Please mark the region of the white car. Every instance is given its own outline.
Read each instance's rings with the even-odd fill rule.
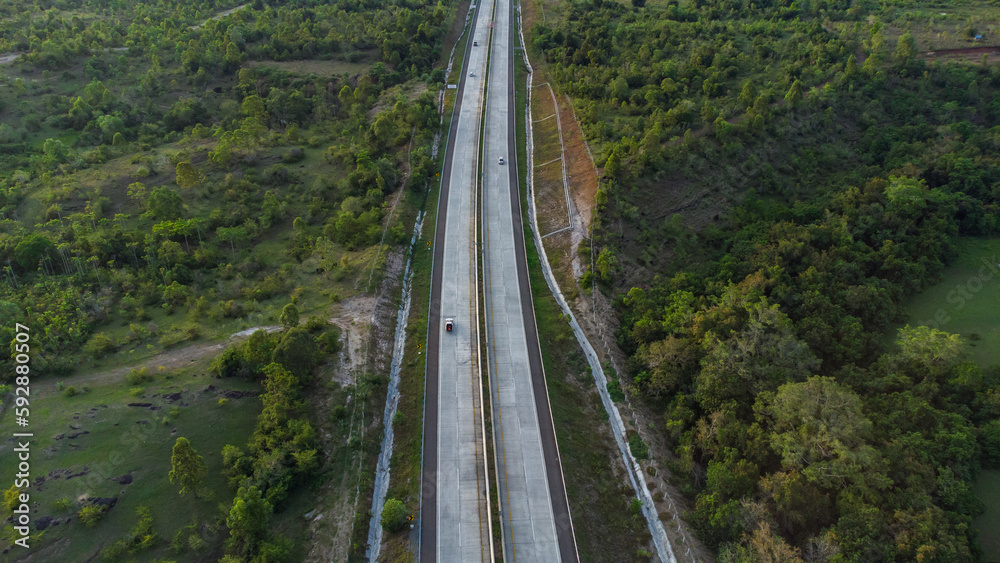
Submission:
[[[504,157],[500,156],[502,157],[499,157],[499,165],[504,165]]]
[[[454,320],[453,318],[446,318],[445,321],[445,325],[446,331],[450,332],[453,330]]]
[[[474,73],[470,72],[469,75],[469,77],[474,77],[475,75]]]

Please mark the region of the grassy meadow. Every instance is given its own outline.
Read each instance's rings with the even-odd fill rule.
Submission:
[[[960,334],[968,345],[969,358],[984,367],[1000,363],[1000,324],[997,319],[1000,314],[1000,240],[994,239],[965,238],[957,241],[957,259],[943,271],[941,281],[910,299],[903,307],[908,319],[904,324],[929,326],[950,333]],[[897,334],[894,329],[889,336],[894,340]]]

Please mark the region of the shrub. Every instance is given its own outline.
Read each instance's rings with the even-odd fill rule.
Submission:
[[[282,161],[286,163],[297,163],[301,161],[305,158],[305,154],[303,150],[299,148],[293,148],[292,150],[282,155]]]
[[[316,333],[320,331],[329,326],[327,321],[322,318],[318,316],[311,316],[307,321],[304,326],[307,331],[311,333]]]
[[[607,387],[611,400],[616,402],[620,402],[625,400],[625,396],[623,392],[617,379],[608,379]]]
[[[321,350],[325,353],[332,356],[341,350],[340,334],[340,329],[332,325],[328,330],[323,333],[317,340]]]
[[[649,452],[648,447],[637,433],[629,432],[628,441],[629,439],[629,447],[634,457],[638,460],[648,458],[648,454]]]
[[[83,348],[84,353],[94,357],[100,357],[116,350],[117,344],[114,338],[102,332],[94,334],[90,340]]]
[[[103,516],[105,512],[104,506],[96,504],[87,504],[78,511],[78,517],[83,524],[87,527],[93,527]]]
[[[74,386],[70,386],[66,388],[65,393],[66,397],[72,397],[79,393],[78,392]]]
[[[405,525],[407,513],[406,509],[402,502],[395,498],[391,498],[386,501],[382,512],[381,521],[383,528],[390,532],[395,532],[401,530]]]
[[[136,386],[147,382],[152,381],[153,377],[148,373],[148,369],[145,367],[132,369],[128,372],[125,377],[126,382],[131,386]]]

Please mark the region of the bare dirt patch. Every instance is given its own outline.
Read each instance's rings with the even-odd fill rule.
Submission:
[[[101,369],[91,373],[72,377],[70,381],[73,385],[106,383],[122,379],[124,375],[133,369],[144,367],[154,371],[161,368],[170,370],[183,368],[198,360],[221,353],[231,342],[227,341],[199,343],[163,352],[136,364],[121,367]],[[58,392],[57,388],[58,382],[53,379],[37,382],[33,390],[37,392],[39,396],[45,396]]]
[[[333,376],[333,380],[343,385],[353,384],[354,374],[364,368],[365,348],[367,337],[370,331],[372,314],[376,299],[374,295],[359,295],[343,300],[335,309],[334,315],[328,320],[340,328],[342,332],[341,339],[343,347],[340,354],[339,365]]]
[[[590,226],[595,198],[598,187],[598,174],[582,131],[573,110],[572,100],[567,96],[562,96],[559,104],[559,108],[570,192],[583,225]]]
[[[555,277],[568,302],[576,300],[580,296],[580,291],[573,268],[572,233],[568,231],[562,231],[547,237],[543,241],[546,251],[547,257]]]
[[[234,13],[246,7],[249,4],[243,4],[228,10],[223,11],[203,22],[197,25],[191,26],[191,29],[198,29],[206,24],[208,21],[217,20]]]
[[[345,560],[348,550],[351,532],[354,503],[353,495],[344,494],[349,486],[344,479],[332,482],[327,482],[320,491],[316,498],[326,500],[328,504],[320,506],[303,516],[309,530],[308,551],[303,561],[307,563],[325,563],[332,561]]]

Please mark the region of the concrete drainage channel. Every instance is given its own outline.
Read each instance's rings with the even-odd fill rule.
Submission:
[[[376,563],[379,554],[382,538],[381,516],[386,498],[390,477],[390,464],[393,448],[393,427],[392,420],[396,412],[399,400],[399,380],[406,339],[406,332],[411,300],[411,268],[414,246],[421,234],[422,228],[423,212],[419,213],[415,223],[403,279],[401,304],[398,310],[390,372],[383,422],[384,433],[376,471],[366,558],[371,563]]]

